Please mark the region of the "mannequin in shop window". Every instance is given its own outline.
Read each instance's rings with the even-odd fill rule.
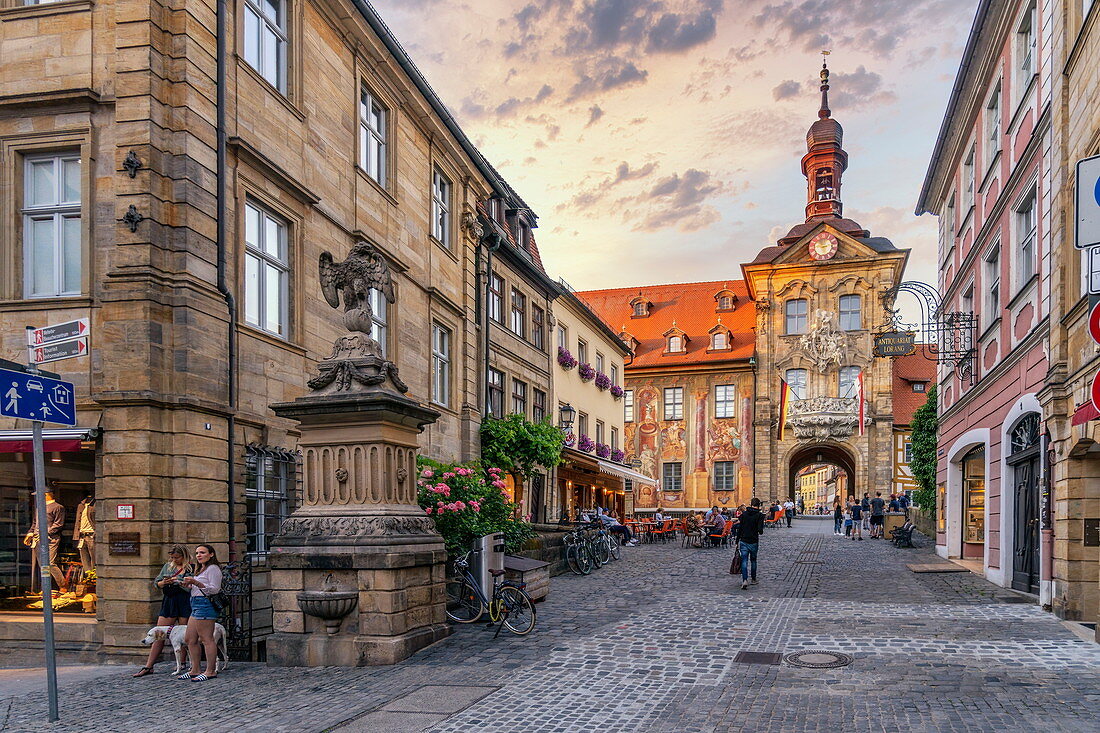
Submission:
[[[51,491],[45,492],[46,504],[49,571],[54,583],[54,589],[62,593],[66,592],[63,575],[57,564],[57,557],[61,539],[61,535],[66,516],[66,511],[63,505],[55,501]],[[32,583],[34,577],[38,576],[39,555],[37,550],[39,541],[38,514],[35,506],[31,528],[22,542],[32,550]]]
[[[83,574],[95,569],[95,558],[94,554],[95,542],[95,497],[89,492],[77,507],[73,533],[73,541],[79,552]]]

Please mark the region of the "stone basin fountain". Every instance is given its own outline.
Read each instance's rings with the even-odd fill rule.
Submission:
[[[307,615],[321,619],[324,623],[328,634],[333,635],[338,633],[342,620],[357,607],[359,591],[342,591],[337,589],[333,576],[329,572],[323,582],[321,590],[306,590],[297,594],[297,602],[301,611]]]

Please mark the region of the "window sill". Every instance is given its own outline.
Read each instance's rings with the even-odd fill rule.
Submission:
[[[51,296],[31,298],[21,298],[4,300],[0,301],[0,311],[29,310],[48,310],[84,307],[90,307],[94,301],[90,295],[76,295],[74,296]]]
[[[258,327],[241,320],[238,325],[238,331],[242,333],[253,337],[280,348],[295,352],[299,355],[305,356],[308,351],[304,348],[295,344],[286,338],[273,334]]]
[[[454,416],[458,415],[457,411],[446,404],[441,403],[431,399],[430,403],[430,407],[437,409],[447,414]]]
[[[27,18],[42,17],[90,10],[94,4],[92,0],[66,0],[68,1],[30,5],[17,5],[10,7],[0,8],[0,22]]]
[[[281,91],[273,85],[249,64],[248,62],[238,55],[237,58],[237,66],[238,70],[242,69],[266,90],[295,117],[300,121],[305,121],[306,115],[288,98],[287,94]]]
[[[398,201],[386,188],[372,177],[357,163],[355,167],[358,176],[369,185],[378,193],[386,199],[392,206],[398,206]]]
[[[985,194],[995,176],[1002,153],[1002,150],[998,149],[995,154],[986,171],[979,186],[979,193]]]
[[[459,261],[459,257],[452,247],[450,247],[432,235],[428,235],[431,242],[432,242],[448,256],[457,263]]]
[[[978,342],[983,344],[993,335],[998,331],[1002,320],[1001,317],[998,317],[988,324],[979,337]]]

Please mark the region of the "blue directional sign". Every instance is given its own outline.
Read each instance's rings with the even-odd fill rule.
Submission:
[[[47,377],[10,370],[0,369],[0,416],[47,422],[71,426],[75,425],[75,396],[73,384]]]

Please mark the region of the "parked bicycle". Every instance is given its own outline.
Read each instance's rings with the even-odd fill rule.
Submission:
[[[503,579],[504,570],[489,570],[493,577],[493,592],[491,598],[487,598],[469,570],[469,551],[454,561],[455,576],[447,580],[447,617],[458,623],[468,624],[476,622],[487,613],[490,621],[499,624],[494,639],[504,627],[516,635],[527,635],[535,626],[536,614],[533,602],[524,589],[526,584]]]
[[[621,548],[618,538],[599,522],[580,524],[564,536],[565,556],[567,565],[574,574],[587,575],[595,569],[621,557]]]

